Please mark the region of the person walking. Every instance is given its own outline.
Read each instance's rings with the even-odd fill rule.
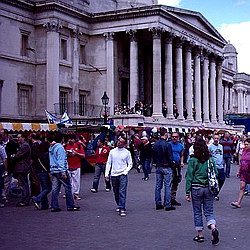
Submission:
[[[115,199],[117,206],[116,210],[122,217],[126,216],[126,197],[127,195],[128,173],[133,166],[133,164],[131,154],[125,147],[126,145],[126,140],[124,137],[120,136],[118,139],[117,143],[117,147],[111,150],[109,155],[108,158],[106,166],[105,175],[106,181],[108,181],[111,175],[111,181],[113,189]]]
[[[211,160],[214,164],[214,162],[210,154],[207,146],[205,141],[201,137],[195,141],[194,147],[194,156],[189,160],[186,175],[186,201],[192,201],[193,208],[194,222],[195,228],[197,232],[197,236],[192,239],[197,242],[204,242],[204,231],[202,213],[204,213],[207,222],[207,226],[212,232],[212,244],[215,245],[219,243],[219,232],[216,226],[216,220],[214,212],[213,204],[214,200],[214,196],[209,189],[208,182],[208,168]],[[217,169],[215,166],[214,170],[217,174]]]
[[[167,132],[165,128],[161,128],[160,131],[160,138],[153,146],[153,159],[156,166],[156,179],[155,194],[155,198],[156,210],[164,209],[165,206],[165,211],[169,211],[177,209],[171,205],[171,192],[172,172],[173,158],[171,144],[166,141],[167,137]],[[164,184],[164,203],[162,203],[161,192],[161,191],[163,187],[163,182]]]
[[[50,171],[52,179],[52,183],[51,206],[51,212],[57,212],[61,211],[58,200],[61,185],[63,185],[65,189],[66,200],[67,210],[70,211],[76,211],[80,209],[80,206],[75,206],[72,192],[72,188],[69,173],[67,160],[67,156],[63,146],[61,143],[63,138],[62,134],[59,133],[54,136],[48,137],[48,141],[50,142],[49,154],[50,164]]]
[[[110,150],[108,146],[104,145],[104,143],[105,141],[101,139],[98,139],[96,153],[96,158],[95,173],[93,183],[91,190],[91,192],[95,193],[98,192],[98,188],[101,174],[105,175],[106,164]],[[111,186],[110,179],[106,179],[105,177],[105,180],[106,192],[108,192],[111,190]]]
[[[179,183],[180,183],[182,178],[181,169],[183,168],[184,164],[184,146],[179,141],[179,134],[177,133],[173,133],[172,135],[172,139],[170,143],[171,147],[172,147],[173,157],[173,175],[171,193],[171,202],[172,206],[181,206],[181,203],[176,200],[176,196]]]
[[[35,171],[39,180],[41,187],[41,192],[36,196],[32,196],[31,200],[32,200],[34,206],[38,209],[45,210],[49,209],[49,206],[48,195],[51,191],[52,187],[50,175],[50,166],[49,153],[49,149],[50,145],[48,141],[42,140],[37,149],[37,154],[36,159],[37,163],[35,166]]]
[[[35,196],[39,194],[40,192],[40,182],[36,172],[37,165],[40,165],[39,161],[38,163],[39,145],[41,142],[39,137],[38,134],[34,133],[33,132],[30,136],[31,143],[30,148],[31,146],[31,157],[32,161],[31,170],[29,175],[30,185],[31,196]]]
[[[213,137],[213,143],[208,146],[209,151],[214,161],[218,172],[218,176],[219,192],[220,192],[221,189],[225,181],[224,161],[223,158],[223,147],[219,142],[220,139],[218,134],[215,134]],[[219,193],[216,196],[215,195],[215,200],[219,200]]]
[[[68,142],[65,146],[65,151],[66,149],[70,177],[72,189],[72,193],[75,200],[81,200],[81,198],[79,194],[80,192],[81,171],[81,159],[85,157],[85,153],[83,147],[80,143],[76,142],[76,136],[73,134],[69,134],[68,137]]]
[[[18,134],[17,138],[20,146],[16,154],[12,159],[12,163],[14,167],[13,171],[14,177],[18,178],[18,184],[21,188],[21,201],[16,204],[17,207],[20,207],[29,206],[30,196],[30,190],[28,178],[28,174],[30,173],[31,169],[31,149],[27,141],[27,137],[26,134],[22,133],[23,134]]]
[[[250,184],[250,138],[247,138],[244,142],[244,147],[241,158],[240,162],[240,166],[239,170],[238,175],[240,179],[240,189],[237,201],[231,203],[232,206],[236,208],[240,208],[241,207],[241,203],[244,195],[246,184]]]
[[[148,137],[145,136],[141,138],[142,144],[140,148],[140,164],[142,165],[142,169],[144,174],[143,180],[146,181],[149,179],[149,174],[151,173],[151,169],[152,151],[152,146],[150,142],[149,141]]]
[[[225,170],[226,178],[230,178],[230,173],[232,157],[234,153],[235,149],[234,147],[234,143],[232,139],[230,138],[230,134],[227,132],[225,132],[224,136],[220,141],[220,143],[223,147],[223,153],[224,163],[226,167],[226,172]]]

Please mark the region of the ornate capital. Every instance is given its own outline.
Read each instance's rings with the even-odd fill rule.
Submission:
[[[114,40],[115,33],[113,32],[107,32],[102,35],[106,38],[107,42],[109,40]]]
[[[59,23],[58,19],[57,21],[55,20],[51,21],[50,21],[44,24],[43,27],[45,27],[48,33],[49,32],[59,32],[59,31],[62,27],[63,26]]]
[[[164,28],[160,27],[152,27],[154,28],[149,28],[149,31],[152,32],[153,39],[160,39],[161,38],[161,34],[165,31]]]
[[[216,60],[218,66],[222,66],[223,60],[224,62],[224,57],[222,56],[218,56],[217,55]]]
[[[129,30],[128,31],[127,29],[126,34],[129,34],[130,38],[130,41],[137,41],[137,33],[136,35],[137,31],[138,30],[131,29]]]
[[[173,40],[175,36],[176,35],[172,32],[167,32],[165,39],[165,43],[170,44],[172,44]]]
[[[79,28],[80,27],[77,27],[73,29],[72,31],[72,35],[74,38],[78,38],[84,33],[80,31]]]

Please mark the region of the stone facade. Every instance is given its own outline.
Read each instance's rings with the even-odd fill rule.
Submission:
[[[66,108],[72,118],[100,117],[103,113],[101,99],[105,90],[109,97],[109,115],[121,124],[125,118],[126,124],[135,125],[139,122],[148,125],[177,125],[184,127],[199,126],[203,123],[210,128],[223,126],[223,115],[227,112],[249,113],[249,75],[237,72],[237,53],[233,46],[227,43],[217,31],[200,13],[188,10],[158,5],[155,0],[138,0],[130,1],[108,0],[96,1],[92,0],[56,1],[18,1],[3,0],[0,4],[0,30],[2,35],[0,39],[0,81],[0,113],[2,118],[23,120],[44,119],[44,109],[54,113],[62,113]],[[132,107],[139,100],[151,105],[153,110],[150,117],[131,115],[124,118],[114,116],[114,106],[118,103],[126,103]],[[167,107],[167,116],[163,117],[162,108],[163,101]],[[179,115],[175,120],[174,106],[177,107]],[[96,110],[91,114],[90,109]]]

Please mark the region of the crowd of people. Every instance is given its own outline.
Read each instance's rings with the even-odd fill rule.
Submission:
[[[148,104],[143,102],[144,101],[135,101],[135,102],[134,106],[130,106],[129,104],[123,103],[116,103],[114,106],[114,114],[117,115],[137,114],[142,115],[148,117],[152,116],[153,110],[153,105],[152,103]],[[189,115],[190,117],[191,115],[194,120],[196,117],[196,111],[194,107],[192,110],[192,114],[188,114],[187,109],[185,106],[183,109],[183,115],[184,119],[187,119]],[[168,112],[168,108],[166,102],[162,102],[162,114],[166,119]],[[173,107],[173,115],[176,120],[179,116],[179,113],[177,105],[174,102]],[[202,112],[201,114],[202,120],[204,115]]]
[[[182,168],[187,163],[186,180],[186,200],[192,202],[195,228],[198,234],[192,239],[197,242],[204,242],[204,229],[202,215],[204,211],[207,227],[211,230],[212,238],[212,244],[219,244],[219,232],[216,225],[216,219],[213,207],[214,200],[219,200],[219,195],[226,178],[230,178],[231,164],[234,161],[239,164],[238,176],[240,180],[240,189],[238,199],[230,204],[235,208],[240,208],[244,194],[248,193],[248,184],[250,184],[250,139],[245,136],[233,136],[225,131],[223,135],[215,134],[197,133],[184,135],[176,132],[170,133],[164,128],[159,128],[158,132],[149,134],[145,131],[141,132],[130,131],[130,135],[118,130],[112,140],[107,133],[101,133],[93,140],[91,148],[94,152],[96,161],[94,179],[90,190],[93,194],[98,192],[100,179],[103,173],[107,193],[113,190],[117,213],[123,217],[127,215],[126,204],[128,177],[129,171],[134,167],[138,172],[143,171],[143,181],[148,181],[154,167],[156,175],[155,188],[155,206],[156,210],[172,211],[183,204],[176,200],[179,183],[182,181]],[[74,203],[81,199],[80,190],[81,171],[83,160],[88,149],[88,144],[84,137],[74,134],[48,133],[45,138],[36,133],[29,134],[22,132],[15,139],[10,135],[0,132],[0,207],[7,206],[7,202],[13,180],[17,180],[21,192],[19,201],[15,206],[20,207],[30,206],[31,201],[36,209],[57,212],[61,211],[59,203],[59,196],[62,184],[65,190],[64,195],[68,211],[77,211],[81,208]],[[209,177],[208,172],[211,165],[218,178],[219,192],[213,193],[209,188]],[[51,192],[51,198],[50,202],[48,196]],[[162,188],[164,191],[162,200]]]

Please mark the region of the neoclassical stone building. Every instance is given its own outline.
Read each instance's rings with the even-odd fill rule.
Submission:
[[[203,122],[207,127],[216,128],[224,126],[223,115],[227,112],[248,113],[249,109],[250,75],[237,73],[237,53],[234,47],[226,41],[201,13],[189,10],[159,5],[156,0],[135,0],[131,1],[109,0],[96,1],[92,0],[48,0],[44,1],[36,0],[3,0],[0,4],[0,64],[0,109],[1,119],[36,120],[45,119],[44,110],[59,114],[67,109],[71,117],[84,121],[100,117],[103,113],[101,98],[105,90],[109,97],[109,116],[114,118],[115,124],[137,125],[139,123],[150,125],[178,126],[184,128],[200,126]],[[124,103],[132,107],[137,100],[151,105],[151,111],[149,116],[133,114],[125,115],[114,115],[114,108],[116,103]],[[166,117],[163,116],[162,105],[165,101],[167,109]],[[178,118],[174,117],[174,105],[178,110]]]

